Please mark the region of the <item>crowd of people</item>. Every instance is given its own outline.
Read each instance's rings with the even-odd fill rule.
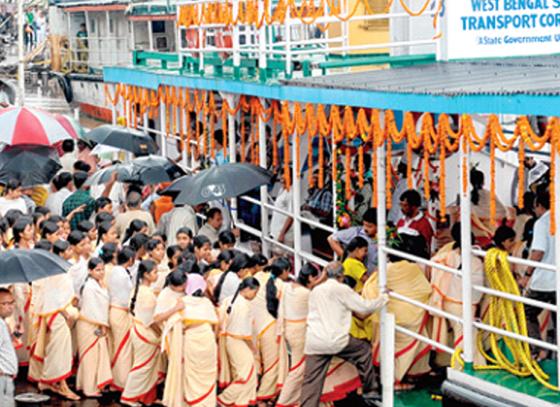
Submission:
[[[245,406],[250,405],[313,406],[341,399],[356,391],[370,404],[379,398],[379,316],[375,312],[387,303],[398,325],[451,347],[462,347],[462,325],[387,295],[391,292],[462,317],[462,294],[460,277],[391,255],[387,270],[387,293],[379,290],[377,235],[377,211],[371,207],[362,212],[362,225],[341,230],[328,237],[328,243],[339,259],[322,268],[312,263],[304,264],[296,277],[292,258],[278,251],[269,258],[261,253],[249,254],[240,244],[238,231],[223,220],[228,216],[220,205],[175,206],[169,197],[158,195],[154,187],[118,182],[115,175],[104,185],[91,185],[88,181],[100,163],[82,140],[74,153],[73,142],[62,143],[61,171],[48,187],[22,188],[17,179],[7,181],[0,199],[0,250],[41,248],[71,263],[68,272],[29,283],[0,288],[0,361],[1,405],[13,405],[13,381],[22,365],[27,379],[43,391],[50,391],[72,401],[117,392],[120,402],[128,405],[205,406]],[[547,233],[550,220],[548,187],[545,181],[526,193],[525,206],[513,218],[505,207],[498,211],[498,224],[489,223],[488,197],[482,172],[471,171],[473,216],[473,243],[550,264],[554,264],[554,238]],[[415,190],[404,190],[399,196],[400,211],[390,243],[392,248],[457,269],[461,266],[461,231],[457,219],[450,220],[450,241],[439,245],[437,227],[423,207],[422,196]],[[418,376],[427,375],[437,366],[449,366],[449,360],[428,345],[399,331],[395,339],[395,383],[399,391],[414,388]],[[554,303],[554,272],[518,266],[513,270],[530,298]],[[530,335],[536,337],[554,333],[539,322],[540,308],[526,307]],[[483,262],[473,255],[471,270],[474,284],[485,285]],[[289,216],[276,221],[277,234],[289,243]],[[484,314],[486,298],[474,293],[472,306],[479,317]],[[535,358],[549,356],[535,348]],[[485,363],[479,353],[476,361]]]

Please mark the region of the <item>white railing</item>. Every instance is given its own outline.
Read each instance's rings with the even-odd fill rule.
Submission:
[[[388,255],[399,257],[425,266],[438,269],[461,278],[463,307],[461,315],[452,314],[415,300],[396,292],[389,292],[390,298],[401,301],[435,315],[461,324],[463,328],[463,348],[462,357],[467,367],[472,368],[474,359],[475,331],[489,332],[500,336],[522,341],[534,346],[556,352],[560,350],[560,330],[557,330],[556,343],[550,343],[492,326],[474,318],[473,314],[472,299],[473,291],[556,312],[557,306],[472,283],[471,276],[471,256],[485,257],[486,252],[471,247],[470,192],[461,190],[460,194],[462,239],[461,250],[461,265],[460,270],[387,247],[385,233],[378,234],[378,270],[380,291],[385,291],[387,282]],[[301,204],[301,196],[299,192],[293,194],[293,212],[282,210],[269,203],[269,197],[267,189],[262,187],[259,199],[246,196],[240,198],[259,207],[261,211],[261,229],[242,223],[237,214],[236,199],[230,202],[237,227],[261,240],[264,252],[269,254],[271,247],[277,247],[294,256],[297,271],[304,260],[323,265],[328,260],[303,249],[301,239],[294,238],[294,246],[289,246],[276,240],[269,235],[267,225],[271,212],[277,212],[292,218],[295,233],[301,232],[301,226],[304,224],[330,232],[335,230],[336,226],[325,225],[302,217],[299,211]],[[452,354],[455,350],[428,337],[393,323],[395,329],[388,331],[386,326],[391,326],[391,318],[385,310],[381,311],[381,355],[395,354],[389,337],[395,332],[409,336],[441,351]],[[385,146],[380,146],[377,151],[377,222],[378,230],[382,231],[386,229]],[[384,405],[390,407],[392,400],[393,379],[393,361],[387,356],[380,359],[383,384]],[[235,162],[237,148],[235,141],[235,125],[236,117],[229,115],[227,120],[229,140],[228,145],[229,160]],[[144,125],[143,130],[155,133],[161,138],[164,147],[168,138],[179,140],[178,136],[166,133],[166,109],[161,109],[159,129],[149,129]],[[560,270],[560,257],[558,255],[555,266],[509,256],[508,260],[513,264],[536,267],[552,271]],[[259,134],[260,164],[265,166],[267,141],[263,126],[259,126]],[[182,154],[182,164],[190,170],[195,162],[194,152],[189,158],[185,147]],[[557,166],[554,183],[556,196],[560,196],[560,166]],[[461,150],[461,162],[469,163],[470,152]],[[560,200],[556,200],[556,222],[560,225]],[[459,171],[462,178],[466,173],[467,179],[461,179],[460,184],[469,184],[468,171]],[[299,179],[294,172],[294,193],[300,189]],[[560,254],[560,239],[556,239],[555,251]],[[560,296],[560,279],[557,279],[556,288],[557,296]],[[186,124],[185,114],[181,112],[180,119]],[[124,112],[131,107],[122,106]],[[191,139],[191,144],[196,145],[196,141]],[[162,152],[166,155],[166,148],[162,148]],[[234,104],[231,98],[229,104]],[[335,212],[336,205],[332,205]]]
[[[433,19],[434,11],[426,11],[423,15],[414,17],[393,7],[393,11],[370,14],[359,12],[352,14],[347,0],[341,2],[341,11],[339,15],[331,15],[326,1],[316,0],[317,7],[322,4],[322,16],[310,19],[294,17],[287,11],[282,21],[275,20],[261,26],[235,24],[231,27],[225,23],[208,23],[202,22],[198,25],[189,27],[179,26],[178,50],[181,55],[194,56],[198,58],[200,71],[205,69],[204,59],[211,53],[229,53],[223,59],[232,58],[234,68],[239,68],[242,57],[256,59],[260,69],[265,69],[268,61],[282,58],[285,62],[285,75],[291,78],[295,62],[324,62],[329,54],[347,54],[366,51],[373,52],[384,50],[406,50],[416,46],[428,46],[435,53],[437,43],[436,36],[438,27],[421,39],[407,40],[397,40],[386,42],[376,40],[373,34],[371,43],[363,44],[350,44],[350,25],[373,21],[389,21],[419,19]],[[209,4],[229,4],[235,18],[239,9],[249,4],[243,0],[217,1],[213,0],[173,1],[178,6],[201,6]],[[219,32],[232,40],[231,48],[217,46],[214,40]],[[258,5],[258,15],[262,16],[266,2],[259,0]],[[187,32],[191,33],[191,44],[183,44],[182,38],[187,36]],[[275,5],[269,4],[268,16],[272,15]]]
[[[123,66],[130,65],[132,57],[132,49],[129,37],[105,37],[90,36],[86,37],[73,37],[69,38],[70,50],[70,62],[72,66],[81,70],[88,68],[99,69],[105,66]]]

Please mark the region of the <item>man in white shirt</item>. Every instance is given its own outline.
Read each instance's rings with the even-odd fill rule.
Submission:
[[[73,180],[71,172],[60,172],[52,181],[54,187],[56,191],[51,193],[48,197],[45,205],[54,215],[62,216],[62,207],[64,202],[71,194],[73,190]]]
[[[363,385],[364,395],[364,401],[369,404],[379,399],[377,382],[372,362],[371,343],[351,337],[349,333],[353,312],[359,314],[364,317],[383,307],[388,301],[387,295],[383,294],[375,300],[367,300],[363,298],[348,286],[342,283],[344,272],[342,264],[338,262],[334,262],[327,265],[326,270],[328,278],[326,282],[314,288],[311,292],[309,299],[309,309],[305,345],[305,352],[306,362],[301,397],[301,407],[315,407],[319,406],[323,386],[331,359],[336,356],[356,366]]]
[[[74,150],[74,141],[70,139],[62,141],[62,148],[63,154],[60,158],[60,163],[62,166],[62,171],[73,173],[73,166],[77,159],[77,156]]]
[[[158,231],[166,234],[168,246],[176,244],[176,239],[177,231],[182,228],[185,227],[191,230],[196,236],[198,233],[198,227],[197,214],[203,211],[205,206],[204,204],[191,207],[190,205],[178,206],[163,215],[160,219],[158,226]]]
[[[150,235],[155,232],[155,227],[152,216],[149,212],[141,209],[141,205],[142,199],[141,194],[135,191],[130,191],[127,196],[127,210],[124,212],[116,216],[115,221],[115,226],[118,234],[123,241],[126,231],[133,220],[138,219],[146,222],[148,226],[148,234]]]
[[[538,217],[533,227],[533,239],[530,252],[529,259],[551,265],[555,265],[555,238],[550,232],[550,196],[548,192],[544,191],[538,193],[535,202],[535,212]],[[528,267],[525,274],[523,285],[528,286],[527,298],[552,304],[556,304],[556,272],[540,268]],[[527,320],[529,336],[536,339],[540,339],[539,321],[538,316],[542,312],[542,308],[525,305],[525,312]],[[554,325],[556,331],[556,319],[552,317]]]
[[[3,407],[10,407],[15,406],[14,395],[14,379],[18,372],[18,362],[17,357],[12,340],[11,334],[5,319],[11,316],[14,311],[15,301],[13,296],[7,288],[0,288],[0,405]]]
[[[208,210],[206,216],[207,216],[206,223],[199,229],[198,235],[202,235],[207,237],[211,241],[212,247],[218,240],[220,231],[222,227],[223,223],[223,216],[220,208],[215,207]]]

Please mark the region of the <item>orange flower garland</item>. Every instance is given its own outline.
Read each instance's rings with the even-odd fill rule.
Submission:
[[[191,147],[192,130],[190,113],[194,111],[196,118],[196,143],[200,147],[200,125],[203,121],[205,135],[221,117],[224,134],[223,147],[227,153],[227,125],[228,115],[235,115],[241,110],[245,112],[251,111],[251,125],[254,132],[259,119],[271,123],[273,133],[277,133],[277,126],[281,125],[285,151],[284,158],[284,176],[290,185],[291,175],[288,169],[290,164],[290,140],[296,143],[307,133],[308,164],[312,172],[313,160],[313,136],[318,135],[319,154],[318,159],[319,169],[318,186],[324,186],[324,143],[334,141],[334,150],[332,156],[332,174],[336,177],[337,145],[344,139],[351,140],[359,134],[364,142],[372,143],[372,163],[373,187],[376,188],[376,174],[377,148],[385,143],[387,152],[386,162],[387,172],[386,184],[388,202],[390,206],[392,182],[392,143],[406,142],[407,168],[407,183],[411,178],[412,168],[408,168],[412,161],[411,156],[414,149],[422,147],[422,169],[425,175],[431,171],[430,156],[439,153],[440,214],[445,215],[445,180],[446,176],[445,159],[447,152],[454,153],[460,148],[479,153],[489,144],[492,162],[496,159],[495,150],[508,151],[518,145],[519,178],[518,193],[519,206],[523,205],[522,199],[525,173],[522,167],[526,148],[532,151],[542,150],[548,143],[554,144],[553,150],[558,148],[558,135],[560,131],[560,122],[555,118],[550,118],[545,134],[535,134],[527,118],[523,116],[518,118],[513,135],[504,134],[497,115],[489,115],[485,133],[477,135],[471,116],[461,115],[459,129],[452,129],[447,115],[441,114],[436,126],[430,114],[423,114],[420,135],[417,131],[414,117],[409,113],[405,113],[402,127],[398,130],[392,111],[385,111],[385,128],[380,127],[380,111],[331,105],[328,113],[324,106],[306,104],[303,115],[303,104],[271,101],[267,109],[257,97],[241,96],[235,106],[229,106],[226,100],[222,100],[221,112],[217,112],[211,92],[185,89],[184,99],[182,89],[162,86],[156,91],[123,84],[115,84],[113,95],[108,85],[104,86],[105,97],[108,104],[116,107],[122,99],[126,110],[125,116],[129,125],[134,126],[140,122],[146,112],[149,118],[157,116],[162,102],[166,111],[165,126],[169,133],[179,132],[179,138],[184,142],[186,130],[187,152]],[[258,162],[258,146],[255,141],[256,133],[246,134],[246,121],[241,119],[241,128],[243,149],[248,136],[252,138],[251,161]],[[362,161],[366,148],[358,148],[357,164],[358,185],[362,185],[365,169]],[[495,161],[490,170],[491,212],[495,214]],[[272,136],[272,165],[278,166],[278,140]],[[464,181],[462,191],[468,191],[468,163],[464,159],[461,165]],[[424,176],[424,194],[429,193],[430,183],[429,177]],[[215,155],[214,141],[210,138],[210,155]],[[183,109],[186,116],[186,129],[184,129],[182,119]],[[206,145],[202,149],[208,154],[208,140],[204,138]],[[344,166],[351,171],[345,156]],[[247,15],[255,12],[247,9]],[[293,107],[293,114],[287,106]],[[375,205],[375,192],[372,200]]]

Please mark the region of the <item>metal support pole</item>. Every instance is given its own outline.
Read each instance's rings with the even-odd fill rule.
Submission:
[[[112,125],[116,125],[117,121],[117,106],[112,103],[111,104],[111,109]],[[116,85],[114,85],[112,86],[113,90],[113,94],[117,93],[116,92]],[[118,104],[118,101],[117,102]]]
[[[115,57],[118,52],[118,44],[112,44],[110,38],[112,35],[110,28],[110,11],[105,11],[106,22],[107,42],[107,52],[111,50],[110,57],[111,64],[115,65],[116,63]],[[100,52],[100,57],[102,56],[101,51],[103,47],[102,40],[100,40],[98,44]],[[105,64],[104,60],[100,63]],[[114,47],[112,51],[110,47]],[[99,32],[98,30],[98,35],[101,36]]]
[[[293,224],[292,224],[294,240],[294,272],[297,277],[301,268],[301,222],[300,220],[301,216],[300,212],[301,202],[301,190],[300,179],[298,176],[298,172],[297,163],[300,161],[299,156],[300,152],[297,147],[298,143],[297,144],[294,138],[292,141],[292,181],[293,217]],[[299,137],[295,131],[293,137]]]
[[[130,23],[130,42],[129,51],[132,51],[136,49],[136,38],[134,21],[131,20]]]
[[[262,251],[268,258],[270,251],[269,242],[264,238],[269,236],[269,212],[266,204],[268,204],[268,189],[267,185],[260,186],[260,199],[261,221],[261,231]],[[259,142],[259,162],[261,167],[267,169],[267,155],[266,132],[266,127],[264,121],[258,118]],[[265,103],[265,101],[261,99],[261,103]]]
[[[383,249],[386,245],[386,186],[385,145],[383,144],[377,148],[377,218],[378,263],[379,287],[380,292],[386,291],[387,277],[387,254]],[[394,351],[390,358],[384,358],[380,360],[381,366],[382,402],[383,407],[393,407],[393,397],[394,375],[392,373],[394,369]],[[388,323],[386,306],[381,311],[380,322],[381,354],[386,356],[388,344],[386,342],[386,331],[391,328],[386,324]]]
[[[163,157],[167,157],[167,138],[168,134],[166,132],[166,121],[167,111],[166,107],[164,103],[160,103],[160,122],[161,138],[160,140],[161,144],[160,151],[161,149],[161,154]]]
[[[93,54],[92,50],[93,38],[91,28],[91,22],[89,18],[89,14],[88,11],[85,11],[84,14],[87,36],[88,52],[86,52],[87,59],[85,62],[86,65],[89,66],[91,60],[95,64],[96,62],[94,58],[92,58]],[[97,51],[99,57],[101,51],[99,48],[99,43],[97,43]],[[99,36],[99,30],[100,28],[98,23],[96,29],[98,38]],[[97,63],[102,64],[100,57]]]
[[[267,25],[263,24],[258,32],[259,52],[259,72],[260,80],[262,81],[266,80],[267,56],[266,48],[267,42],[266,37],[267,39]],[[265,13],[265,8],[263,8],[267,5],[263,2],[259,2],[259,14]]]
[[[240,51],[239,53],[240,46],[240,42],[239,25],[235,24],[233,27],[232,37],[233,51],[233,64],[234,76],[236,79],[240,79]],[[234,18],[238,17],[239,11],[239,0],[233,0],[232,11]]]
[[[235,121],[235,116],[228,113],[228,138],[229,158],[229,162],[232,163],[236,162],[236,152],[237,148],[236,144]],[[234,198],[230,200],[230,212],[234,223],[237,224],[238,222],[237,204],[237,200]],[[230,107],[234,106],[235,102],[235,97],[231,94],[227,94],[225,97]]]
[[[556,299],[560,298],[560,278],[558,275],[558,270],[560,270],[560,239],[558,235],[558,225],[560,225],[560,155],[556,150],[552,153],[556,155],[555,166],[555,171],[552,175],[554,178],[554,184],[555,200],[553,204],[555,205],[555,217],[556,233],[554,237],[554,243],[555,264],[557,272],[556,275]],[[557,385],[560,384],[560,317],[560,312],[556,311],[556,325],[557,357],[557,367],[558,381]]]
[[[23,107],[25,96],[25,76],[24,53],[24,19],[23,0],[17,0],[17,8],[18,18],[17,22],[18,30],[18,105]]]
[[[204,29],[199,26],[197,30],[198,39],[199,59],[199,73],[204,74],[204,54],[205,46],[204,41],[205,43]]]
[[[396,328],[395,315],[384,311],[381,342],[383,343],[380,359],[383,366],[381,372],[382,392],[382,407],[393,407],[394,399],[393,385],[394,381],[395,359],[395,332]]]
[[[471,229],[471,211],[469,170],[470,156],[468,144],[465,147],[460,149],[460,208],[461,230],[461,257],[463,313],[463,358],[465,362],[465,370],[470,371],[473,367],[473,334],[474,330],[473,325],[472,292],[471,262],[472,252]],[[465,170],[463,166],[468,166]],[[466,188],[462,187],[466,185]]]
[[[449,12],[445,12],[441,18],[437,18],[436,33],[437,35],[440,31],[442,34],[436,42],[436,57],[438,61],[446,61],[449,59],[448,55],[449,21]]]
[[[149,50],[152,51],[154,50],[154,45],[153,32],[152,21],[147,21],[148,34],[149,40]]]
[[[286,65],[285,74],[287,78],[292,78],[292,66],[291,33],[291,22],[290,13],[286,13],[286,16],[284,24],[285,30]]]

